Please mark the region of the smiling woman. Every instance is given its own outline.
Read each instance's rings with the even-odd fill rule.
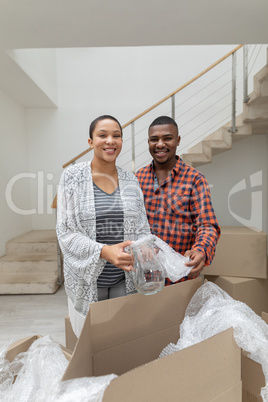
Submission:
[[[91,166],[92,174],[94,183],[105,192],[111,194],[118,186],[118,177],[115,163],[116,159],[121,152],[123,139],[122,138],[122,129],[120,124],[115,118],[105,116],[101,116],[92,122],[89,132],[90,133],[90,137],[88,141],[89,145],[94,151],[94,155]]]
[[[90,303],[110,298],[119,297],[135,292],[135,288],[130,274],[133,264],[133,257],[123,250],[134,241],[150,233],[141,190],[136,177],[131,173],[123,170],[116,166],[116,160],[122,148],[122,129],[120,123],[112,116],[105,115],[97,118],[90,125],[88,142],[94,153],[92,161],[80,163],[67,168],[62,175],[58,191],[57,234],[64,259],[64,267],[65,287],[68,298],[69,314],[74,332],[79,337]]]

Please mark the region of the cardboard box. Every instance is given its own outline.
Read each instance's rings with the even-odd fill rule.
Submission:
[[[261,365],[249,358],[247,353],[243,351],[242,354],[242,402],[263,402],[261,395],[260,397],[261,388],[265,386],[265,380]],[[268,313],[262,313],[262,317],[268,325]]]
[[[264,312],[263,311],[261,315],[263,320],[268,324],[268,313]]]
[[[7,352],[6,357],[10,362],[13,361],[16,356],[21,353],[27,352],[27,351],[34,341],[38,340],[37,339],[41,338],[41,335],[33,335],[22,339],[15,342],[9,347]],[[61,345],[60,346],[66,358],[70,361],[71,359],[71,352],[65,347]]]
[[[233,339],[232,329],[223,332],[200,343],[158,360],[159,353],[171,342],[177,342],[179,335],[179,327],[184,317],[185,311],[193,295],[203,281],[200,278],[167,287],[156,295],[146,296],[138,294],[100,302],[92,304],[69,364],[64,375],[63,380],[87,376],[96,376],[113,373],[120,376],[113,380],[105,392],[103,402],[123,402],[150,401],[159,402],[175,400],[197,402],[236,402],[241,401],[242,388],[241,377],[241,351]]]
[[[77,338],[72,328],[72,326],[70,321],[70,317],[68,314],[65,318],[65,334],[66,348],[70,350],[71,351],[73,351],[76,345],[77,339]]]
[[[111,382],[104,395],[103,402],[119,402],[156,401],[163,402],[186,401],[197,402],[220,401],[228,402],[233,401],[237,402],[241,400],[241,381],[239,372],[240,368],[240,353],[233,339],[232,330],[221,333],[200,343],[140,367],[120,376]]]
[[[125,372],[157,358],[164,347],[171,342],[177,342],[179,335],[179,327],[184,317],[185,311],[193,295],[203,282],[201,278],[165,287],[162,291],[156,294],[147,296],[136,294],[91,304],[86,320],[73,354],[72,363],[66,373],[66,378],[73,378],[71,369],[76,377],[87,376],[97,376],[112,373],[119,375]],[[89,365],[88,352],[91,356],[92,361]],[[85,354],[85,346],[88,350]]]
[[[204,279],[211,281],[217,285],[230,295],[233,299],[241,301],[248,305],[255,313],[261,316],[262,311],[268,311],[268,279],[241,278],[237,277],[217,276],[206,275]]]
[[[229,276],[251,278],[267,278],[267,234],[254,228],[240,227],[222,227],[222,233],[216,248],[216,253],[211,265],[204,268],[203,275],[224,276]]]

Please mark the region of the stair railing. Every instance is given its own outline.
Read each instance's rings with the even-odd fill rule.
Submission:
[[[124,148],[126,145],[130,148],[125,153],[126,157],[121,153],[117,161],[121,159],[121,166],[130,168],[135,174],[136,166],[136,159],[146,152],[148,153],[147,138],[148,127],[150,123],[147,121],[145,127],[137,130],[136,127],[142,119],[146,117],[151,112],[156,112],[154,118],[160,115],[170,115],[176,121],[176,110],[183,107],[184,103],[190,101],[190,108],[193,108],[192,98],[195,97],[195,106],[203,102],[207,103],[207,98],[199,99],[199,94],[204,90],[199,88],[194,94],[187,94],[185,98],[176,106],[176,96],[189,88],[195,83],[199,83],[200,80],[211,71],[215,70],[216,67],[222,65],[231,56],[232,60],[231,67],[225,71],[221,72],[220,79],[221,79],[232,71],[232,78],[229,82],[219,85],[218,78],[213,78],[213,80],[206,84],[205,88],[216,86],[216,91],[213,87],[212,95],[220,91],[231,83],[231,90],[214,103],[222,103],[224,98],[231,95],[231,125],[230,130],[233,134],[237,131],[236,127],[237,101],[237,75],[236,71],[237,65],[237,53],[243,46],[243,100],[245,103],[249,101],[248,90],[249,77],[259,55],[261,48],[256,45],[248,46],[239,45],[231,51],[207,68],[190,80],[168,95],[122,126],[124,130]],[[58,243],[58,283],[60,284],[64,281],[61,251]],[[218,126],[227,121],[225,117],[208,130],[204,132],[187,145],[189,147],[193,145],[195,141],[200,141],[200,138],[208,135],[209,131],[212,132]],[[74,163],[92,150],[88,148],[63,165],[63,169]],[[193,118],[192,113],[189,120],[180,125],[180,133],[186,125],[190,123]],[[222,114],[225,109],[230,109],[229,103],[216,113],[216,115]],[[170,100],[170,108],[168,111],[164,109],[158,110]],[[202,111],[198,110],[195,117],[199,117],[207,111],[211,106]],[[57,209],[57,195],[56,194],[51,207]],[[187,114],[189,110],[185,110],[181,112],[180,118]],[[130,128],[130,131],[126,137],[125,130]],[[141,166],[146,164],[147,161],[142,160]],[[137,143],[136,139],[140,140],[139,137],[143,137],[141,141]],[[205,117],[205,123],[210,119]],[[194,129],[189,129],[190,134]],[[183,147],[181,153],[185,152]],[[131,158],[128,157],[130,152]]]
[[[171,102],[171,116],[174,120],[176,118],[175,113],[175,95],[194,82],[211,70],[216,66],[221,63],[225,60],[230,56],[236,53],[244,45],[239,45],[231,51],[214,63],[193,78],[165,97],[132,119],[122,126],[123,130],[131,125],[132,159],[131,157],[132,170],[134,173],[135,169],[135,133],[136,135],[135,127],[135,123],[144,116],[168,100],[172,101]],[[84,151],[67,162],[63,166],[64,169],[71,164],[75,163],[79,159],[89,152],[91,151],[90,147]]]
[[[149,114],[154,118],[160,115],[170,115],[174,120],[182,118],[182,122],[179,125],[180,132],[185,144],[180,146],[180,154],[184,153],[192,146],[206,136],[213,132],[219,126],[231,120],[230,132],[236,132],[237,98],[237,55],[239,50],[243,47],[243,75],[243,94],[243,101],[247,103],[249,99],[248,92],[248,81],[249,75],[259,55],[262,45],[254,45],[248,46],[239,45],[204,70],[171,93],[123,125],[124,135],[124,145],[125,151],[120,154],[117,161],[118,165],[134,172],[140,167],[144,165],[151,159],[147,149],[147,133],[149,124],[153,120],[152,117],[140,127],[142,120],[147,118]],[[220,77],[215,77],[207,79],[204,87],[199,86],[200,81],[206,76],[229,59],[231,55],[231,66],[229,65],[220,71]],[[208,129],[201,130],[201,127],[210,120],[216,117],[223,115],[224,110],[229,113]],[[73,164],[92,150],[88,148],[64,164],[63,168]],[[194,94],[189,93],[177,104],[176,97],[193,86],[196,83],[198,88]],[[217,100],[214,100],[211,105],[208,105],[208,99],[228,86],[228,90]],[[229,75],[230,70],[232,77],[227,81],[220,85],[220,80]],[[209,89],[208,96],[203,98],[199,97],[201,92]],[[213,107],[217,104],[223,104],[222,109],[216,110]],[[56,208],[57,202],[57,198],[55,197],[52,204],[52,208]],[[198,129],[198,135],[193,139],[191,134]],[[201,103],[205,104],[206,108],[202,110],[198,107]],[[231,99],[231,104],[224,103],[225,98]],[[190,102],[189,108],[184,110],[184,104]],[[180,116],[176,115],[178,107],[182,110]],[[210,108],[212,117],[206,116]],[[188,120],[183,119],[186,114],[190,114]],[[197,121],[196,126],[192,127],[194,119]],[[168,111],[166,105],[168,101],[170,104]],[[193,108],[198,109],[195,116]],[[147,159],[141,156],[147,153]],[[204,122],[199,117],[204,115]],[[186,131],[186,125],[190,127]]]

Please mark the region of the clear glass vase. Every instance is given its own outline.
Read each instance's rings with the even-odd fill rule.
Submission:
[[[165,283],[165,279],[164,270],[160,262],[157,257],[157,249],[154,245],[154,241],[150,240],[145,243],[135,245],[135,243],[130,246],[130,252],[133,253],[135,262],[131,273],[136,290],[140,293],[146,295],[154,294],[162,290]]]

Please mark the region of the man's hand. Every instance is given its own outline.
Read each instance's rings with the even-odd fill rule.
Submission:
[[[125,250],[123,249],[129,246],[134,242],[128,240],[124,242],[109,246],[110,245],[107,245],[103,246],[100,256],[102,258],[108,261],[117,267],[122,269],[126,271],[128,271],[132,270],[134,263],[134,257],[128,253],[123,251]]]
[[[191,261],[185,264],[185,265],[190,267],[192,266],[194,267],[188,275],[189,278],[193,278],[199,275],[203,269],[205,265],[205,257],[198,251],[193,249],[191,250],[187,250],[184,255],[184,256],[189,257]]]

